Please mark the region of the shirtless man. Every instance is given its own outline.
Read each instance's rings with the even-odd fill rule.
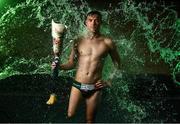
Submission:
[[[97,110],[97,108],[101,100],[102,91],[100,90],[104,87],[108,86],[108,82],[102,80],[102,73],[104,62],[105,56],[110,55],[114,64],[117,68],[120,68],[120,58],[117,51],[115,46],[111,39],[100,34],[100,26],[102,21],[101,16],[101,14],[97,11],[92,11],[87,14],[85,21],[85,25],[88,32],[84,35],[75,40],[74,46],[72,49],[68,62],[65,64],[60,65],[61,70],[68,70],[74,68],[76,64],[77,69],[75,77],[73,81],[70,95],[68,111],[68,117],[72,117],[74,115],[79,103],[83,99],[85,100],[86,106],[86,123],[90,123],[95,121],[95,117]],[[75,60],[77,60],[77,62],[75,65]]]

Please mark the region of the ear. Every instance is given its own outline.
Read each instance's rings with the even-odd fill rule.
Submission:
[[[86,23],[86,19],[84,22],[85,27],[86,25],[87,27]]]

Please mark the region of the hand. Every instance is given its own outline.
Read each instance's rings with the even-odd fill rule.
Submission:
[[[53,61],[51,65],[51,69],[54,70],[56,66],[56,63]]]
[[[98,80],[95,85],[95,89],[100,89],[106,87],[111,86],[111,83],[107,81],[99,80]]]

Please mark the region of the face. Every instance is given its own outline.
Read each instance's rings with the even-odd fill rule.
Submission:
[[[88,16],[87,17],[87,18],[85,22],[87,29],[92,32],[96,32],[99,31],[100,25],[101,24],[101,20],[99,19],[98,15],[90,15]]]

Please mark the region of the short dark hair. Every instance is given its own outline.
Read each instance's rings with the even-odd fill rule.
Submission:
[[[102,21],[102,14],[98,11],[95,10],[88,12],[85,18],[86,21],[87,17],[93,15],[97,15],[100,21]]]

